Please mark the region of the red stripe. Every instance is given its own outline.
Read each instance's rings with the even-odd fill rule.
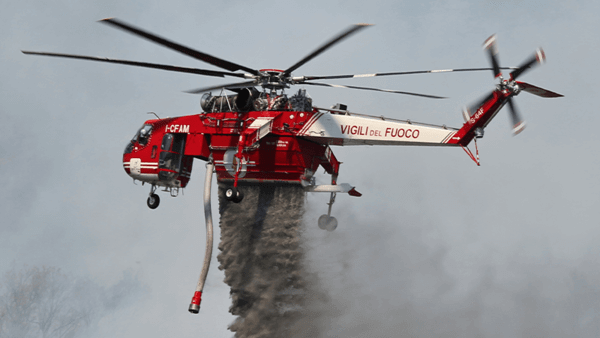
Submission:
[[[309,124],[308,122],[306,126],[305,125],[304,131],[299,134],[306,134],[306,133],[311,126],[324,114],[322,113],[318,113],[318,115],[315,115],[313,120],[309,120]]]

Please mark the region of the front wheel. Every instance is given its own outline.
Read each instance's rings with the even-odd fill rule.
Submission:
[[[152,194],[148,197],[147,202],[147,204],[150,209],[155,209],[159,206],[160,200],[159,196],[156,194]]]

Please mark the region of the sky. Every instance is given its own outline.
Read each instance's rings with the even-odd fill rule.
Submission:
[[[551,335],[599,336],[600,322],[599,298],[600,187],[597,127],[600,117],[595,111],[595,94],[599,92],[597,56],[600,51],[599,25],[600,3],[592,1],[194,1],[107,1],[3,2],[0,17],[0,173],[0,274],[14,266],[55,266],[71,274],[89,277],[101,284],[115,284],[126,271],[134,271],[147,290],[142,298],[99,323],[97,336],[191,337],[195,336],[230,337],[229,291],[218,268],[215,249],[199,316],[186,312],[201,268],[205,236],[202,209],[204,163],[196,159],[191,182],[183,195],[173,199],[163,193],[159,209],[149,210],[145,202],[150,187],[135,185],[122,168],[122,150],[152,111],[162,117],[200,113],[199,97],[182,92],[230,80],[117,65],[23,55],[20,50],[61,52],[212,69],[203,63],[95,21],[112,16],[190,47],[255,69],[288,67],[352,23],[374,24],[296,70],[294,75],[328,75],[489,66],[481,45],[491,34],[497,34],[500,64],[514,67],[542,46],[548,61],[519,79],[565,95],[559,99],[543,99],[523,92],[514,101],[528,124],[524,132],[512,137],[507,110],[500,111],[478,144],[482,164],[478,168],[460,149],[412,147],[339,147],[332,149],[342,163],[339,181],[354,184],[363,197],[338,196],[333,212],[341,224],[332,234],[317,229],[316,218],[326,211],[327,196],[308,193],[304,235],[310,268],[318,275],[330,301],[317,309],[324,315],[310,324],[319,326],[324,337],[407,335],[425,337],[451,333],[475,337]],[[333,88],[306,87],[316,106],[325,107],[344,102],[352,112],[461,127],[461,108],[495,88],[491,72],[481,72],[344,80],[330,83],[395,89],[450,97],[442,100]]]

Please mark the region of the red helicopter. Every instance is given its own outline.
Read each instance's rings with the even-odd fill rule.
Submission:
[[[294,71],[337,43],[370,25],[360,24],[351,26],[287,69],[253,69],[215,57],[168,40],[110,17],[100,21],[225,70],[220,71],[69,54],[26,51],[22,53],[88,60],[144,67],[216,77],[237,77],[245,81],[196,89],[188,92],[197,94],[204,93],[200,102],[203,113],[169,118],[159,118],[146,121],[126,146],[123,156],[123,168],[134,179],[152,185],[146,204],[153,209],[158,207],[160,199],[156,192],[158,186],[174,196],[189,183],[194,157],[208,162],[205,189],[205,208],[207,227],[210,222],[210,241],[205,258],[205,267],[190,309],[194,313],[198,312],[201,294],[212,250],[212,222],[210,214],[210,187],[213,169],[219,182],[228,184],[225,194],[228,200],[237,203],[243,199],[243,183],[259,184],[264,183],[301,184],[307,192],[327,192],[331,194],[328,213],[319,217],[319,227],[332,231],[337,227],[337,221],[330,213],[337,193],[347,193],[352,196],[362,196],[352,185],[338,182],[340,163],[329,146],[364,145],[394,145],[447,146],[462,147],[479,166],[478,150],[475,156],[467,147],[472,140],[483,137],[484,129],[507,102],[514,132],[518,134],[525,126],[511,98],[524,91],[543,97],[558,97],[562,95],[517,80],[526,70],[545,61],[545,54],[540,48],[520,66],[500,68],[494,35],[483,43],[492,64],[491,68],[454,69],[323,76],[292,76]],[[299,90],[289,97],[284,91],[294,85],[326,86],[386,92],[438,99],[443,97],[401,91],[321,83],[314,80],[345,79],[427,73],[491,70],[499,82],[494,90],[477,104],[463,111],[465,123],[458,128],[352,113],[342,103],[330,108],[315,107],[304,89]],[[331,185],[316,185],[314,176],[320,165],[331,177]],[[501,69],[512,69],[507,80],[502,76]],[[212,95],[212,90],[220,90],[219,95]],[[227,95],[225,89],[236,93]]]

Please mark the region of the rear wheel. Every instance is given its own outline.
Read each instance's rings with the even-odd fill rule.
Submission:
[[[159,206],[160,202],[160,199],[158,195],[156,194],[152,194],[148,197],[147,202],[147,204],[150,209],[155,209]]]
[[[225,194],[226,199],[235,203],[237,203],[241,202],[243,198],[243,194],[238,188],[234,187],[231,187],[226,189]]]
[[[228,201],[233,201],[234,198],[237,190],[235,187],[230,187],[225,190],[225,196]]]
[[[337,227],[338,226],[338,222],[336,218],[334,217],[330,217],[328,222],[325,228],[326,230],[330,232],[334,231]]]
[[[233,201],[235,203],[237,203],[241,202],[244,196],[242,191],[241,190],[237,190],[237,192],[236,196]]]
[[[329,216],[324,214],[320,216],[318,220],[318,225],[320,229],[325,230],[325,228],[327,221],[329,217]]]
[[[318,220],[318,224],[319,228],[325,230],[329,231],[333,231],[337,228],[338,224],[338,223],[335,217],[333,217],[329,216],[325,214],[321,216],[320,216]]]

